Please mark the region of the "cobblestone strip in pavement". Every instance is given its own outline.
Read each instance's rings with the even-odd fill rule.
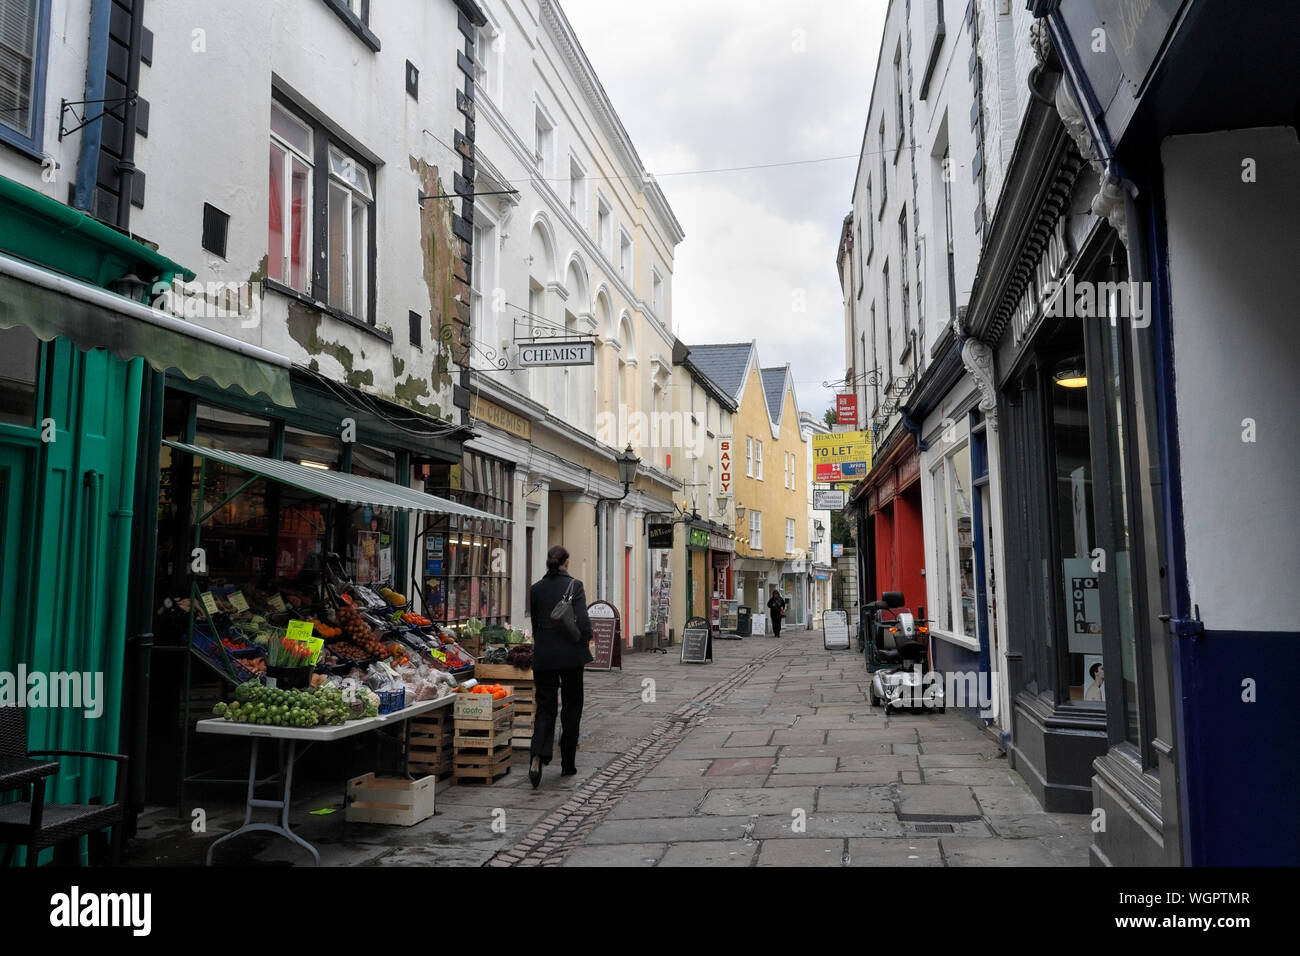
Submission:
[[[715,705],[724,700],[783,649],[779,644],[760,656],[750,660],[673,711],[649,733],[579,789],[557,810],[539,822],[517,843],[500,851],[487,861],[486,866],[559,866],[568,852],[583,842],[586,836],[620,800],[693,730]]]

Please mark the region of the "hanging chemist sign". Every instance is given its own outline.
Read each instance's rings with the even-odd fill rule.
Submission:
[[[815,434],[812,438],[815,482],[837,483],[843,481],[855,481],[865,477],[869,470],[871,453],[869,431],[861,430],[826,434]]]
[[[571,340],[539,339],[519,342],[519,363],[522,368],[594,365],[594,343],[590,340]]]

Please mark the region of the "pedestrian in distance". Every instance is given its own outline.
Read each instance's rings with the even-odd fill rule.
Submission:
[[[583,584],[568,573],[569,551],[557,544],[549,549],[546,560],[547,573],[530,588],[529,598],[534,637],[533,665],[537,708],[530,750],[529,778],[534,790],[539,786],[543,767],[551,762],[558,709],[561,726],[560,742],[561,772],[565,777],[576,773],[576,755],[583,702],[583,681],[585,665],[593,659],[589,649],[592,633]],[[571,606],[577,637],[571,634],[563,620],[553,614],[564,601]]]
[[[769,609],[774,637],[779,637],[783,620],[788,602],[781,595],[776,586],[773,586],[767,605]]]

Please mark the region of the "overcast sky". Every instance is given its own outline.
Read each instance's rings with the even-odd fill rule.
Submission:
[[[660,0],[654,4],[583,0],[559,0],[648,171],[655,174],[687,236],[676,252],[672,291],[676,333],[687,344],[756,340],[764,366],[791,364],[801,409],[820,416],[833,398],[821,381],[844,377],[843,306],[834,261],[842,220],[848,211],[887,0]],[[772,169],[671,176],[682,171],[788,162],[841,156],[854,158]],[[801,297],[806,311],[795,311]]]

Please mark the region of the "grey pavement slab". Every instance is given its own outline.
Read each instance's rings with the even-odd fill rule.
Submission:
[[[981,753],[959,754],[927,754],[919,755],[919,764],[922,769],[939,768],[981,767],[999,766],[1009,767],[1004,759]]]
[[[671,791],[652,792],[646,791],[629,793],[616,803],[608,818],[639,818],[685,816],[692,815],[703,794],[696,790]]]
[[[710,816],[645,818],[641,819],[607,819],[591,831],[583,845],[589,846],[603,844],[649,842],[676,843],[680,842],[743,839],[754,821],[748,816]]]
[[[810,812],[815,805],[815,793],[813,787],[773,787],[769,788],[751,788],[717,789],[708,792],[698,812],[702,814],[730,815],[749,814],[788,814],[798,807]]]
[[[774,772],[778,774],[801,773],[821,773],[834,772],[838,765],[838,758],[834,756],[800,757],[788,757],[782,756],[777,761]]]
[[[837,771],[829,773],[806,773],[774,774],[767,778],[766,786],[783,786],[787,787],[802,786],[822,787],[829,786],[873,786],[895,784],[899,782],[901,774],[897,771],[854,772],[846,771]]]
[[[942,741],[921,741],[921,750],[923,755],[942,754],[956,754],[963,755],[980,754],[992,757],[997,756],[999,752],[997,746],[985,740],[944,740]]]
[[[948,786],[900,785],[898,815],[901,820],[944,822],[966,820],[979,820],[983,816],[968,787]]]
[[[914,866],[925,867],[940,867],[944,865],[939,847],[939,841],[933,838],[897,839],[864,838],[848,840],[849,867],[887,866],[892,867]]]
[[[874,813],[895,813],[895,803],[892,795],[893,789],[889,786],[822,786],[817,789],[817,811],[844,811]]]
[[[823,812],[809,813],[806,817],[796,818],[793,814],[785,816],[760,816],[754,830],[754,838],[762,840],[790,837],[795,838],[903,837],[907,830],[891,810],[887,813]],[[801,831],[795,831],[796,822],[802,827]]]
[[[940,785],[984,786],[1015,786],[1016,781],[1012,772],[1005,766],[1001,768],[992,767],[974,768],[965,767],[951,768],[931,768],[924,771],[924,779],[927,784]]]
[[[1060,865],[1055,855],[1036,839],[996,840],[940,837],[940,841],[947,866],[1056,866]],[[1086,857],[1081,865],[1088,863]]]
[[[660,867],[749,867],[757,851],[758,845],[740,840],[729,841],[705,841],[681,843],[670,846],[659,863]]]
[[[709,767],[711,762],[709,759],[680,759],[671,757],[663,760],[649,772],[649,776],[698,777],[704,773]]]
[[[776,763],[776,758],[771,756],[757,757],[720,758],[713,761],[705,776],[712,777],[752,775],[760,775],[770,773]]]
[[[808,867],[813,866],[842,867],[845,850],[845,841],[841,839],[811,839],[800,837],[793,837],[786,839],[771,839],[763,841],[760,848],[757,865],[761,867]]]
[[[779,756],[784,757],[860,757],[878,755],[889,755],[892,744],[864,742],[837,743],[806,745],[787,745],[779,747]]]
[[[867,772],[917,770],[919,765],[917,756],[892,755],[874,755],[862,757],[850,757],[842,758],[839,763],[839,770],[849,772]]]
[[[812,729],[806,730],[791,729],[787,730],[778,730],[773,733],[771,742],[776,745],[793,744],[821,744],[826,742],[826,731],[821,729]]]
[[[726,776],[720,777],[707,775],[697,778],[665,777],[645,777],[633,789],[634,793],[653,792],[671,792],[675,790],[691,790],[699,793],[721,787],[763,787],[769,778],[767,774],[730,777]]]
[[[566,867],[651,867],[658,863],[668,848],[667,843],[640,843],[638,844],[616,844],[580,847],[572,851],[566,856],[562,865]]]
[[[771,738],[771,731],[765,729],[754,731],[738,731],[731,733],[726,742],[725,747],[741,747],[766,746]]]

